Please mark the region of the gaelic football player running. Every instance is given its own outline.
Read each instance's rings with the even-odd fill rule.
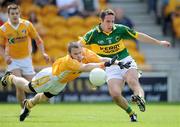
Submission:
[[[121,94],[123,90],[125,81],[127,82],[131,90],[133,91],[134,95],[132,95],[132,101],[137,103],[139,107],[140,111],[144,112],[146,108],[145,107],[144,91],[143,90],[138,80],[138,78],[137,65],[135,61],[129,54],[123,42],[123,39],[136,39],[139,41],[155,44],[160,45],[167,47],[171,46],[170,45],[170,42],[165,41],[161,41],[151,37],[143,33],[139,32],[138,32],[123,25],[118,24],[114,24],[115,18],[115,13],[110,9],[105,9],[107,10],[103,10],[100,14],[100,20],[101,18],[100,24],[95,27],[88,32],[81,38],[81,42],[89,47],[91,47],[91,50],[103,57],[107,57],[111,58],[116,55],[118,56],[118,60],[122,61],[123,62],[129,62],[131,66],[127,69],[128,68],[120,69],[117,65],[109,66],[111,67],[106,67],[107,79],[108,86],[110,94],[117,105],[127,112],[129,115],[132,122],[136,122],[137,120],[137,116],[128,103],[128,102]]]

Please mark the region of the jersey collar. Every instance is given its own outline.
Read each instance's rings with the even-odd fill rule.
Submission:
[[[100,23],[96,28],[99,33],[101,32],[107,35],[111,34],[116,28],[116,26],[114,24],[113,27],[112,31],[108,33],[103,31],[100,25]]]
[[[13,29],[17,30],[20,24],[21,22],[22,24],[22,21],[20,17],[19,19],[19,23],[15,26],[11,23],[9,17],[8,19],[8,23]]]

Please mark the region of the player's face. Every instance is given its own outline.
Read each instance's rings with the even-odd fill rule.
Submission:
[[[101,21],[101,26],[103,30],[103,31],[107,32],[111,32],[114,24],[115,18],[115,16],[113,15],[106,15],[104,19],[104,20]]]
[[[71,53],[70,54],[72,58],[77,60],[77,61],[81,62],[83,58],[82,51],[82,47],[78,47],[80,48],[73,48],[71,49]]]
[[[12,9],[10,10],[8,15],[11,23],[14,24],[18,24],[19,23],[20,13],[19,9]]]

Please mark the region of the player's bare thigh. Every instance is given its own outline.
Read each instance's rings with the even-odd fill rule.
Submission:
[[[23,75],[23,77],[29,81],[31,81],[34,75],[34,74],[30,75]]]
[[[113,96],[119,96],[123,90],[125,82],[124,84],[124,80],[120,79],[116,79],[114,78],[112,79],[111,79],[107,81],[110,94]]]
[[[20,69],[15,69],[11,70],[12,74],[16,76],[21,77],[22,75],[22,73]]]
[[[132,80],[137,80],[138,82],[138,73],[137,69],[133,68],[132,68],[128,70],[123,77],[125,80],[125,81],[130,82]]]

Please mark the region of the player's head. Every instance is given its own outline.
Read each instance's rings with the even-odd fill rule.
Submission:
[[[83,58],[82,51],[82,49],[83,51],[82,46],[80,42],[70,42],[68,45],[68,52],[72,59],[76,59],[77,60],[80,62],[81,62]]]
[[[115,19],[115,15],[114,11],[110,9],[105,9],[107,10],[102,10],[100,14],[101,24],[101,28],[102,26],[103,31],[107,32],[111,32],[114,24]]]
[[[7,8],[8,14],[9,19],[12,24],[18,24],[19,23],[20,13],[20,7],[18,5],[14,4],[10,4]]]

